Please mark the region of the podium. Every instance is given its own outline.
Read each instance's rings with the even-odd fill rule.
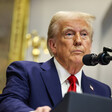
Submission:
[[[56,105],[56,107],[55,108],[50,111],[52,112],[112,112],[112,99],[98,96],[94,95],[86,94],[81,94],[72,92],[68,92],[70,93],[67,93],[60,103]]]

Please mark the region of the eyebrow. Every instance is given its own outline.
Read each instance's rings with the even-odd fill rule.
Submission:
[[[73,30],[73,28],[71,27],[67,27],[63,29],[62,32],[64,32],[68,30]]]
[[[61,31],[64,32],[68,30],[72,30],[73,31],[75,30],[71,27],[66,27]],[[80,30],[85,31],[91,32],[90,31],[90,29],[86,27],[82,27],[84,28]]]

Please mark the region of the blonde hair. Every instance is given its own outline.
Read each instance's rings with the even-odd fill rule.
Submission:
[[[91,15],[87,13],[80,12],[66,11],[60,11],[55,14],[54,15],[51,20],[49,26],[48,30],[47,45],[49,51],[51,55],[53,55],[48,43],[49,41],[49,39],[54,38],[56,37],[59,31],[60,25],[60,21],[66,20],[71,19],[69,20],[76,19],[82,19],[86,21],[90,27],[91,29],[91,39],[93,36],[93,30],[92,23],[95,19],[95,16]]]

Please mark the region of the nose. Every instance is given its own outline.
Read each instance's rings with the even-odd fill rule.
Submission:
[[[75,46],[79,46],[83,43],[82,42],[81,38],[80,33],[76,33],[76,35],[74,37],[74,44]]]

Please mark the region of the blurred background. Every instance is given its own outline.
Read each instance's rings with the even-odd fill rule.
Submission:
[[[1,92],[4,86],[5,86],[6,80],[6,70],[8,65],[12,62],[18,60],[22,60],[35,61],[40,62],[48,60],[50,57],[46,48],[46,42],[48,26],[51,18],[53,14],[60,10],[67,11],[80,11],[89,13],[94,15],[96,18],[95,22],[93,23],[94,29],[94,33],[92,49],[92,53],[94,53],[98,54],[102,52],[104,47],[112,48],[112,0],[60,0],[0,0],[0,90]],[[85,73],[89,76],[94,78],[109,85],[112,90],[112,62],[111,62],[107,65],[97,65],[92,67],[90,66],[84,66]],[[112,56],[112,53],[109,54]]]

